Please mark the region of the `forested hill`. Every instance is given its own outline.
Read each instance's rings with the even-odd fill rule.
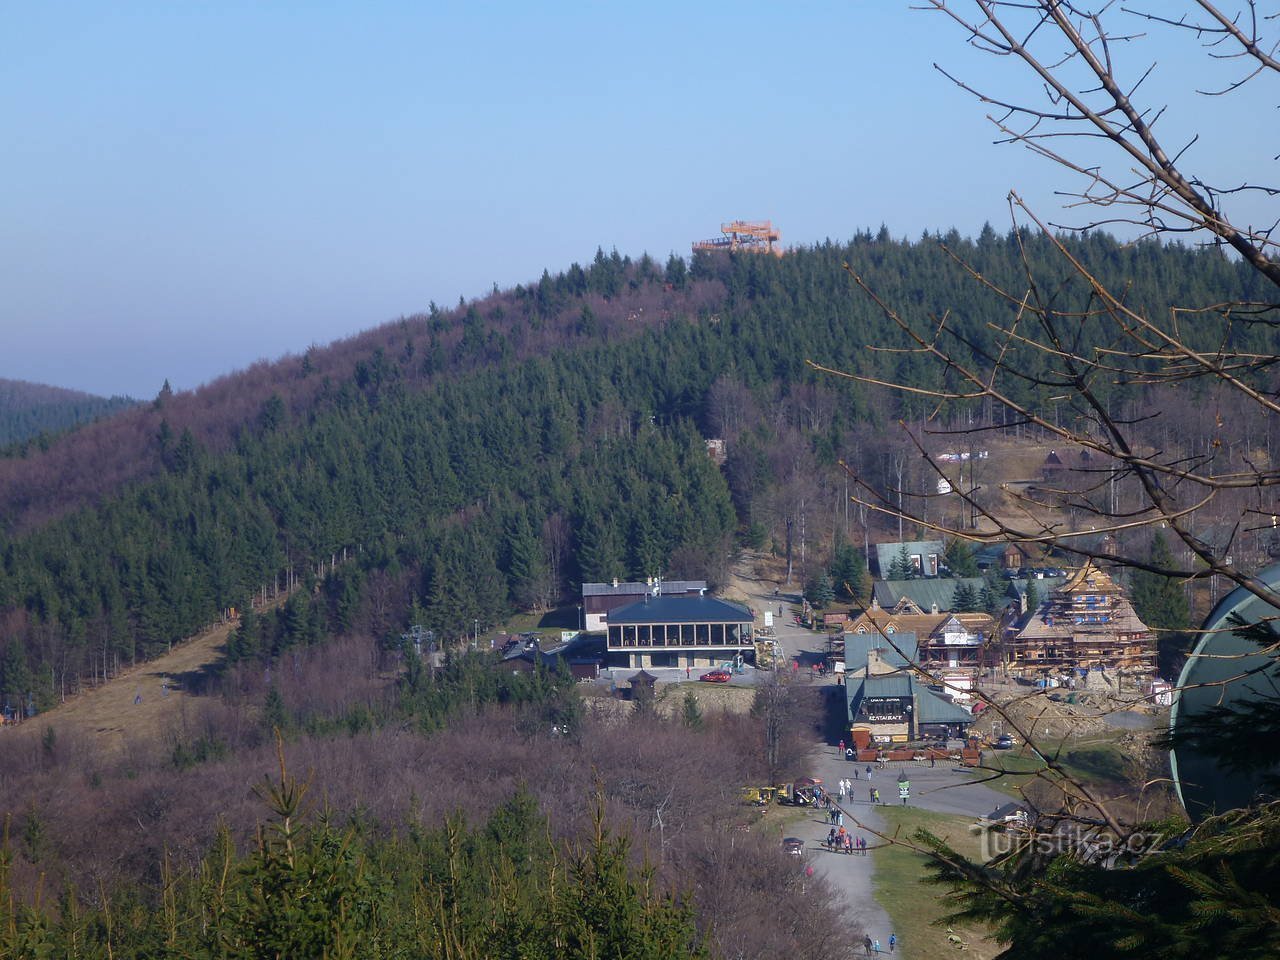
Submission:
[[[869,351],[868,346],[901,343],[894,329],[840,267],[846,260],[887,300],[918,316],[951,311],[980,345],[1009,310],[928,237],[917,243],[894,241],[884,231],[775,257],[714,255],[659,264],[598,253],[593,263],[447,311],[434,309],[325,348],[259,365],[190,394],[162,394],[152,403],[0,465],[0,694],[45,697],[166,645],[290,572],[316,587],[300,594],[277,625],[234,651],[264,658],[338,630],[397,634],[408,616],[457,638],[516,609],[555,606],[581,580],[651,574],[718,577],[736,534],[762,546],[805,510],[815,539],[828,540],[839,508],[837,457],[861,464],[883,457],[886,420],[914,412],[856,385],[822,378],[804,365],[807,358],[911,382],[932,375],[904,354]],[[1130,302],[1163,311],[1169,304],[1248,296],[1252,276],[1215,253],[1147,244],[1125,247],[1097,234],[1072,247],[1103,279],[1125,277]],[[949,246],[985,277],[1018,288],[1023,245],[1033,260],[1049,260],[1048,242],[987,233],[973,242],[948,237]],[[1088,292],[1067,280],[1052,293],[1066,309],[1083,307]],[[720,470],[704,453],[709,435],[729,440],[729,462]],[[1242,332],[1240,349],[1268,347],[1261,327]]]
[[[58,433],[72,427],[105,417],[134,405],[136,401],[127,397],[102,398],[83,392],[28,382],[0,378],[0,449],[45,435]]]

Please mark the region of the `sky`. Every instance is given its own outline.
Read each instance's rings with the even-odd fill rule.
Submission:
[[[887,225],[894,236],[1010,226],[1006,195],[1014,188],[1045,216],[1059,216],[1064,172],[1018,147],[997,145],[985,108],[934,69],[935,61],[980,84],[1027,85],[1026,72],[969,50],[955,25],[896,0],[829,2],[469,3],[24,3],[0,0],[0,376],[116,395],[152,398],[164,381],[186,390],[259,360],[302,351],[438,304],[447,306],[590,260],[597,248],[666,259],[733,219],[772,219],[787,244],[809,244]],[[1260,106],[1252,87],[1230,98],[1197,99],[1190,77],[1206,58],[1189,38],[1160,35],[1126,61],[1133,80],[1158,56],[1158,69],[1143,89],[1171,108],[1164,128],[1172,143],[1214,126],[1227,132],[1198,142],[1191,156],[1224,181],[1259,176],[1250,158],[1275,158],[1275,97]]]

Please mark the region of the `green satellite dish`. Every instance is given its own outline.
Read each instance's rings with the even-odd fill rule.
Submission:
[[[1280,693],[1273,657],[1258,652],[1257,644],[1235,633],[1232,626],[1237,617],[1246,624],[1280,616],[1280,611],[1240,586],[1218,603],[1203,624],[1201,637],[1184,666],[1171,712],[1171,726],[1176,733],[1179,724],[1219,704],[1229,707],[1262,698],[1275,699]],[[1271,768],[1243,772],[1229,770],[1218,762],[1219,752],[1212,744],[1180,745],[1171,752],[1172,776],[1181,802],[1193,820],[1249,805],[1262,795],[1264,778],[1280,767],[1280,755]],[[1280,563],[1264,569],[1256,578],[1270,589],[1280,591]]]

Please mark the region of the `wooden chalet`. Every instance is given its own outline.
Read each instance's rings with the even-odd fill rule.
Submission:
[[[916,639],[918,664],[928,673],[933,674],[941,671],[973,674],[983,666],[984,656],[996,631],[996,622],[989,614],[978,612],[959,613],[924,611],[909,597],[903,596],[891,611],[880,607],[876,603],[853,619],[846,629],[846,636],[871,635],[892,637],[896,634],[908,634]]]

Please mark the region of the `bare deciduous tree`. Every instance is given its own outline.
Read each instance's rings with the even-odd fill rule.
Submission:
[[[955,523],[902,481],[852,475],[859,505],[924,530],[982,542],[1021,541],[1196,583],[1225,580],[1280,608],[1280,596],[1235,558],[1244,544],[1277,526],[1280,471],[1270,453],[1280,416],[1275,331],[1280,319],[1280,251],[1273,236],[1280,188],[1263,180],[1239,181],[1207,172],[1248,142],[1239,135],[1164,137],[1185,100],[1159,101],[1161,81],[1188,81],[1206,97],[1270,96],[1265,123],[1274,117],[1280,34],[1276,13],[1262,13],[1252,0],[1225,11],[1208,1],[1087,5],[1071,0],[923,0],[923,9],[953,21],[971,47],[1017,68],[1008,92],[972,82],[953,69],[937,69],[988,107],[1001,143],[1020,146],[1062,168],[1069,182],[1060,192],[1073,223],[1054,223],[1012,192],[1009,209],[1025,266],[1018,283],[996,282],[946,242],[941,246],[990,297],[984,332],[955,315],[917,316],[884,298],[849,264],[852,280],[902,332],[899,344],[875,344],[937,374],[923,379],[884,380],[813,364],[828,373],[896,390],[913,406],[930,405],[931,415],[903,433],[937,478],[949,477],[967,522]],[[1254,868],[1231,858],[1244,849],[1274,857],[1277,813],[1271,804],[1189,834],[1179,852],[1126,876],[1098,874],[1097,843],[1083,842],[1069,854],[1080,867],[1043,884],[1046,858],[1027,855],[1004,871],[961,861],[941,843],[932,845],[944,876],[963,884],[967,915],[997,922],[1019,957],[1050,948],[1090,957],[1226,946],[1198,920],[1232,899],[1233,871]],[[1136,239],[1209,244],[1237,267],[1238,288],[1209,293],[1199,302],[1146,305],[1087,258],[1087,247],[1054,231],[1106,226]],[[1084,462],[1067,481],[1047,480],[1031,490],[1007,484],[998,495],[946,472],[935,451],[1028,428]],[[1062,790],[1062,810],[1050,812],[1052,834],[1068,822],[1085,837],[1127,844],[1140,829],[1063,768],[1055,751],[1040,744],[1043,776]],[[1275,901],[1262,898],[1228,935],[1246,955],[1271,956],[1280,938]],[[1176,536],[1171,563],[1155,564],[1138,545],[1153,527]],[[1203,46],[1189,62],[1159,63],[1155,50],[1180,41]],[[986,699],[1031,743],[1036,723],[1017,723],[1010,702]],[[1121,554],[1075,536],[1081,528],[1118,537]],[[964,411],[981,411],[971,426]],[[1110,885],[1103,896],[1090,883]]]
[[[1157,572],[1194,581],[1219,575],[1280,603],[1280,598],[1229,559],[1245,531],[1272,526],[1276,509],[1269,491],[1280,483],[1280,468],[1253,448],[1233,443],[1238,431],[1254,430],[1269,436],[1280,413],[1273,353],[1241,350],[1235,344],[1260,327],[1274,329],[1280,318],[1274,287],[1280,286],[1280,264],[1271,229],[1242,225],[1230,204],[1246,196],[1276,197],[1280,190],[1260,183],[1229,187],[1183,171],[1191,142],[1169,151],[1155,133],[1165,107],[1138,103],[1136,94],[1158,65],[1145,64],[1131,74],[1113,57],[1113,48],[1141,37],[1111,26],[1104,13],[1150,25],[1169,24],[1209,40],[1208,56],[1248,60],[1252,71],[1215,93],[1236,93],[1249,81],[1276,70],[1275,39],[1263,39],[1254,5],[1231,17],[1207,2],[1191,3],[1203,20],[1109,7],[1095,13],[1063,0],[1019,2],[974,1],[970,17],[943,0],[930,0],[927,7],[955,21],[978,50],[1016,59],[1029,69],[1042,100],[1025,100],[971,87],[961,78],[945,74],[1000,112],[990,116],[1005,142],[1023,145],[1085,179],[1084,187],[1065,194],[1085,217],[1076,227],[1123,224],[1161,236],[1176,234],[1226,246],[1265,279],[1266,298],[1216,297],[1205,303],[1172,304],[1161,314],[1130,302],[1125,289],[1115,289],[1014,192],[1009,206],[1019,236],[1039,231],[1055,249],[1062,269],[1051,277],[1027,264],[1018,288],[1000,287],[967,262],[962,264],[1000,310],[988,322],[994,349],[966,337],[952,315],[913,317],[884,300],[850,267],[854,281],[903,332],[903,346],[874,345],[921,356],[942,373],[935,387],[912,386],[814,366],[837,375],[880,384],[932,402],[933,414],[910,442],[937,477],[946,476],[925,437],[942,435],[967,444],[975,433],[1030,425],[1065,448],[1089,452],[1093,463],[1071,489],[1051,490],[1095,531],[1121,534],[1156,525],[1174,530],[1192,561]],[[1035,496],[1009,489],[1014,508],[1001,510],[969,484],[955,486],[978,525],[974,530],[950,528],[919,493],[902,501],[902,483],[890,491],[871,477],[859,477],[859,499],[870,508],[946,534],[990,542],[1009,539],[1047,543],[1084,557],[1102,555],[1065,537],[1071,530]],[[1218,412],[1204,444],[1189,443],[1184,416],[1188,408],[1236,411],[1230,422]],[[1239,523],[1235,535],[1215,543],[1197,534],[1197,521],[1224,518],[1214,509],[1220,499]],[[1124,175],[1090,159],[1100,142],[1120,152]],[[971,427],[955,410],[994,408],[1004,413]],[[1064,276],[1080,284],[1085,294],[1066,305],[1058,288]],[[1152,569],[1141,556],[1125,556],[1133,567]],[[1117,490],[1131,488],[1137,503],[1118,496]]]

